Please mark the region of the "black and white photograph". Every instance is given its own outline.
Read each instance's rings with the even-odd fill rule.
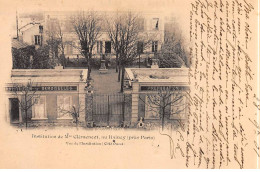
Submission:
[[[77,11],[73,12],[67,11],[45,11],[34,13],[16,13],[15,34],[12,38],[12,62],[11,81],[6,88],[9,104],[7,119],[10,124],[19,127],[33,128],[38,127],[56,127],[60,126],[77,127],[102,127],[144,128],[163,127],[168,124],[175,126],[178,119],[181,123],[186,117],[186,111],[188,104],[187,93],[189,89],[188,76],[188,69],[190,62],[187,51],[181,37],[181,31],[176,24],[173,16],[165,16],[159,13],[145,13],[133,11]]]
[[[259,138],[260,128],[259,113],[260,109],[259,78],[259,0],[154,0],[134,1],[108,0],[95,1],[89,0],[19,1],[15,0],[8,2],[0,0],[1,21],[1,49],[2,55],[1,68],[0,156],[3,160],[0,164],[0,168],[25,169],[255,169],[259,168],[260,147]]]

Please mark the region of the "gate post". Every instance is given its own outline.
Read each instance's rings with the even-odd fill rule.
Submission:
[[[85,115],[86,115],[84,111],[86,103],[85,102],[86,97],[85,82],[81,81],[80,82],[78,86],[78,104],[79,110],[78,114],[79,112],[78,116],[79,114],[78,119],[79,125],[84,126],[85,126],[86,122],[85,124]]]
[[[124,93],[124,100],[123,105],[124,103],[123,107],[124,105],[123,110],[124,110],[123,113],[124,117],[123,115],[124,118],[123,119],[124,126],[129,126],[131,125],[132,109],[132,94],[130,93]]]
[[[123,101],[122,105],[123,103],[122,108],[122,122],[125,123],[125,95],[123,92]]]
[[[85,108],[86,106],[85,115],[86,113],[85,117],[86,115],[85,119],[87,123],[88,128],[89,127],[93,127],[93,93],[87,93],[86,95]]]
[[[109,127],[110,123],[109,124],[110,116],[110,109],[109,105],[110,107],[109,100],[109,94],[108,96],[108,104],[107,102],[108,108],[108,112],[107,116],[108,114],[107,119],[107,124]]]
[[[78,119],[79,123],[81,123],[84,127],[85,125],[85,114],[84,110],[80,110],[85,108],[84,104],[85,106],[85,94],[84,93],[80,93],[79,96],[79,115]]]
[[[132,85],[132,91],[133,89],[132,96],[132,113],[131,122],[131,126],[136,126],[136,125],[138,122],[138,111],[139,95],[139,83],[137,82],[133,82]]]

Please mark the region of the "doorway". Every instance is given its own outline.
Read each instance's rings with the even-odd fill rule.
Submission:
[[[19,100],[16,98],[11,98],[9,99],[10,105],[10,122],[13,123],[19,123]]]
[[[106,41],[105,44],[105,53],[111,53],[111,42],[110,41]]]

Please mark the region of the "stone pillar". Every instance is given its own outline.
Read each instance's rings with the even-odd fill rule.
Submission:
[[[101,73],[107,73],[108,69],[106,69],[105,60],[101,60],[101,65],[99,71]]]
[[[130,93],[124,93],[124,125],[129,126],[130,126],[131,122],[132,106],[132,94]]]
[[[100,69],[106,69],[105,60],[101,60],[101,64]]]
[[[80,107],[79,118],[80,123],[81,122],[85,122],[85,111],[81,109],[85,109],[85,95],[86,94],[83,93],[79,94],[79,100],[80,106],[83,106],[81,107]]]
[[[132,85],[132,91],[133,89],[132,96],[132,113],[131,122],[131,126],[136,126],[136,125],[138,122],[138,110],[139,94],[139,83],[137,82],[133,82]]]
[[[88,93],[87,95],[86,93],[86,103],[85,101],[86,105],[85,104],[86,108],[86,112],[85,110],[86,115],[86,119],[87,123],[92,122],[93,122],[92,110],[93,106],[93,95],[92,93]]]
[[[152,63],[151,68],[155,69],[159,68],[158,63],[158,59],[152,59]]]
[[[85,89],[84,91],[85,87],[85,83],[83,82],[79,84],[79,98],[78,96],[79,102],[79,106],[82,106],[80,107],[79,118],[79,122],[84,124],[85,122],[85,111],[82,109],[85,109]]]
[[[19,102],[19,122],[21,125],[23,123],[22,110],[21,106]],[[22,101],[22,97],[20,95],[18,98],[20,103],[20,100],[21,101]]]
[[[9,98],[5,98],[8,100],[5,102],[5,111],[7,123],[10,123],[10,102]]]

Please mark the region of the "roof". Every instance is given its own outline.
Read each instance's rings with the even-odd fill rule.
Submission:
[[[34,22],[30,22],[32,23],[29,23],[25,25],[20,28],[19,27],[19,31],[21,31],[22,32],[27,30],[35,26],[37,26],[41,24],[42,23],[36,22],[38,23]]]
[[[23,48],[25,48],[30,45],[27,44],[22,42],[17,40],[18,39],[12,39],[12,47],[18,49]]]
[[[189,81],[188,74],[188,68],[144,68],[127,68],[126,71],[126,77],[128,77],[128,79],[132,81],[145,82],[155,82],[160,83],[169,82],[174,83],[172,82],[179,83],[188,84],[188,79]]]
[[[87,69],[15,69],[11,71],[11,79],[13,83],[21,83],[28,82],[29,79],[33,82],[42,83],[46,83],[50,82],[54,83],[67,82],[65,83],[85,82],[87,77]]]

